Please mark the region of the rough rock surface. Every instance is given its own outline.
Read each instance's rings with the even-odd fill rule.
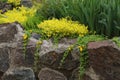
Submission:
[[[75,50],[77,49],[72,49],[76,51],[77,52],[70,51],[68,55],[65,59],[63,63],[62,64],[61,66],[61,61],[63,58],[63,54],[64,56],[65,52],[68,48],[69,47],[74,44],[75,44],[76,40],[74,39],[68,39],[64,38],[62,39],[61,39],[59,43],[57,45],[53,43],[51,39],[49,40],[43,40],[43,42],[41,46],[39,54],[40,56],[39,60],[41,68],[47,67],[60,71],[66,76],[68,77],[71,76],[71,71],[79,66],[79,56],[78,58],[79,54],[79,51]]]
[[[71,42],[70,44],[68,38],[66,43],[66,41],[65,41],[62,43],[58,43],[58,45],[52,44],[54,43],[50,40],[46,41],[48,40],[44,40],[42,46],[41,44],[41,48],[39,53],[40,57],[40,61],[41,65],[46,65],[47,68],[48,66],[54,68],[54,69],[58,69],[60,66],[60,61],[62,60],[64,52],[66,51],[64,50],[68,50],[66,49],[75,43],[75,40],[70,40]],[[75,55],[72,55],[72,52],[71,53],[70,52],[66,58],[65,63],[64,62],[63,66],[61,66],[62,69],[71,70],[77,67],[78,64],[79,66],[79,59],[74,56],[79,54],[77,53],[73,53]]]
[[[39,73],[38,78],[39,76],[39,80],[67,80],[67,78],[61,73],[55,70],[53,70],[49,68],[43,68]]]
[[[10,65],[9,66],[10,61],[10,57],[9,56],[11,53],[12,48],[16,48],[17,43],[13,41],[15,40],[17,34],[19,34],[19,30],[21,29],[17,30],[19,27],[20,29],[20,25],[16,23],[11,23],[13,24],[4,24],[0,25],[0,71],[4,72],[8,69]]]
[[[23,43],[24,45],[23,40],[23,30],[20,24],[16,22],[15,23],[1,24],[0,27],[0,72],[1,74],[7,71],[9,67],[10,68],[21,67],[21,66],[32,67],[34,64],[34,56],[36,45],[37,40],[33,38],[30,38],[28,42],[27,49],[26,47],[26,51],[24,54],[23,49]]]
[[[93,69],[95,72],[95,73],[99,75],[101,79],[99,80],[120,80],[120,48],[118,48],[115,44],[115,43],[110,40],[106,40],[106,41],[95,42],[91,42],[88,44],[89,60],[90,65]]]
[[[32,5],[32,0],[21,0],[21,5],[25,6],[26,7],[32,7],[33,3]]]
[[[12,5],[8,3],[4,3],[0,1],[0,10],[2,10],[0,13],[2,13],[2,14],[6,12],[8,10],[12,10],[13,8],[13,6]]]
[[[4,24],[0,25],[0,43],[13,41],[13,40],[15,36],[16,33],[17,35],[17,28],[15,24]]]
[[[99,76],[97,75],[96,74],[93,70],[92,68],[88,68],[85,72],[85,73],[81,78],[81,79],[80,78],[80,74],[79,69],[78,67],[77,69],[73,70],[72,74],[69,80],[93,80],[99,80]]]
[[[35,76],[33,70],[29,68],[21,67],[17,68],[12,69],[14,68],[7,70],[9,71],[6,71],[2,78],[2,80],[35,80]]]
[[[1,80],[1,76],[2,77],[4,73],[0,71],[0,80]]]
[[[75,69],[74,69],[70,78],[70,80],[79,80],[79,68]]]
[[[5,72],[9,67],[9,58],[8,47],[7,49],[4,45],[4,47],[0,48],[0,71]],[[0,46],[1,46],[1,45],[0,44]]]

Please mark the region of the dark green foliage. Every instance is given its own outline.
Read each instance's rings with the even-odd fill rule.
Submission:
[[[24,22],[23,25],[26,31],[27,30],[34,30],[32,29],[36,30],[34,29],[39,29],[37,26],[42,20],[43,19],[42,16],[36,14],[33,16],[28,18],[27,21]]]
[[[0,2],[7,2],[7,0],[1,0]]]

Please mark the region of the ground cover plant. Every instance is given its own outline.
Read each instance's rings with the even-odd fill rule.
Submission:
[[[83,36],[87,34],[88,32],[87,26],[83,25],[85,24],[79,24],[76,20],[76,22],[71,20],[67,20],[67,18],[57,19],[54,18],[50,20],[46,20],[39,24],[38,27],[42,30],[42,34],[45,35],[50,38],[50,37],[54,36],[58,36],[62,38],[63,37],[67,37],[72,36],[70,37],[74,36],[72,37],[77,36]]]
[[[20,5],[20,1],[22,0],[7,0],[7,2],[13,4],[15,6],[16,6]]]
[[[0,24],[3,23],[9,23],[17,21],[18,22],[22,24],[26,30],[33,29],[33,28],[37,28],[37,24],[41,22],[40,18],[35,15],[36,9],[34,7],[30,9],[31,8],[27,8],[22,6],[20,7],[14,8],[13,10],[9,10],[5,13],[4,14],[0,14]]]

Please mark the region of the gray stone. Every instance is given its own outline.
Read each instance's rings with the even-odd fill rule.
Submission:
[[[80,72],[79,68],[73,70],[72,74],[70,78],[70,80],[103,80],[102,77],[101,77],[95,73],[95,72],[90,66],[89,69],[88,67],[84,73],[84,75],[80,77]]]
[[[3,24],[1,25],[0,26],[0,43],[5,42],[9,42],[13,40],[14,39],[14,35],[17,34],[17,29],[16,24]]]
[[[20,68],[14,68],[10,69],[7,71],[5,73],[2,78],[2,80],[36,80],[35,77],[34,73],[32,69],[23,67],[18,67]]]
[[[36,43],[39,41],[33,38],[30,38],[27,43],[26,49],[23,49],[23,44],[25,44],[21,41],[18,43],[16,49],[14,50],[13,51],[10,56],[11,57],[10,60],[11,58],[11,63],[10,63],[12,67],[14,66],[18,66],[16,67],[21,66],[32,67],[34,64],[34,57],[36,50]]]
[[[32,67],[33,66],[35,61],[34,62],[35,58],[34,60],[36,52],[36,45],[38,41],[38,40],[32,37],[31,37],[28,42],[27,49],[26,48],[26,52],[25,56],[26,54],[25,59],[26,63],[25,61],[27,67],[28,65],[30,67],[31,66]]]
[[[46,41],[48,40],[43,40],[43,44],[41,46],[40,53],[39,51],[40,58],[39,62],[40,60],[40,65],[44,65],[44,66],[53,68],[54,69],[61,69],[59,68],[66,70],[71,70],[75,68],[79,65],[79,61],[78,56],[76,58],[76,54],[77,55],[79,54],[75,52],[67,52],[69,53],[64,62],[61,67],[60,65],[61,61],[65,52],[68,48],[68,47],[72,45],[77,41],[70,39],[66,39],[66,41],[62,42],[63,43],[59,42],[58,45],[56,45],[51,41],[53,40],[50,40]]]
[[[13,49],[17,47],[17,42],[14,40],[20,40],[21,38],[19,34],[20,29],[20,25],[17,23],[12,23],[10,24],[1,24],[0,27],[0,71],[4,72],[9,68],[10,64],[10,56],[12,52]],[[16,35],[19,35],[19,37],[16,37]]]
[[[4,73],[0,71],[0,76],[0,80],[2,79],[1,76],[2,77]]]
[[[14,72],[16,73],[12,74],[9,73],[16,71],[17,70],[20,71],[21,69],[19,70],[19,68],[23,66],[26,67],[31,67],[31,69],[34,65],[34,57],[36,49],[36,43],[39,41],[33,37],[30,38],[27,43],[29,45],[27,45],[24,53],[24,48],[23,48],[24,43],[23,36],[24,32],[22,27],[19,23],[15,22],[14,23],[10,23],[2,24],[0,26],[0,79],[3,74],[4,73],[5,73],[3,77],[3,80],[34,80],[36,79],[32,79],[28,76],[31,72],[27,71],[25,76],[20,73],[26,73],[24,72],[23,71],[19,73]],[[28,73],[28,75],[27,74]]]
[[[49,68],[42,68],[44,69],[40,69],[42,70],[40,71],[38,76],[39,78],[39,80],[67,80],[67,78],[61,73],[55,70],[53,70]]]
[[[80,76],[79,69],[78,67],[77,69],[73,70],[72,74],[69,80],[79,80]]]
[[[89,64],[93,69],[95,72],[97,74],[101,77],[103,78],[99,80],[120,80],[120,48],[117,47],[115,43],[110,40],[106,40],[104,41],[94,42],[90,42],[88,45],[89,60]]]
[[[85,79],[83,80],[105,80],[103,77],[97,74],[96,73],[92,67],[90,67],[86,69],[85,74],[83,78]]]
[[[26,7],[32,7],[33,3],[32,4],[32,0],[21,0],[21,5],[25,6]]]
[[[13,8],[12,4],[7,3],[3,2],[0,2],[0,8],[1,12],[0,13],[2,13],[2,14],[9,10],[12,10]]]
[[[9,49],[5,47],[1,47],[3,48],[0,48],[0,71],[5,72],[9,67]]]
[[[38,40],[40,39],[41,35],[40,35],[36,33],[32,33],[31,37],[32,37]]]
[[[23,33],[24,35],[22,27],[19,23],[15,22],[16,23],[12,23],[2,24],[0,26],[0,71],[5,72],[10,66],[14,67],[12,66],[26,66],[30,67],[33,66],[34,62],[34,55],[36,48],[36,44],[38,40],[37,40],[34,38],[30,38],[28,42],[28,44],[26,48],[26,52],[24,52],[23,45],[24,44],[23,41]]]

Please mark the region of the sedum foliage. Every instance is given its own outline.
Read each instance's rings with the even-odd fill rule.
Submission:
[[[69,36],[67,37],[72,36],[83,36],[87,34],[88,32],[87,26],[83,25],[84,24],[79,24],[77,21],[67,20],[67,18],[57,19],[54,18],[50,20],[46,20],[42,22],[37,26],[41,29],[42,29],[42,33],[43,35],[47,35],[47,37],[57,36],[62,37]]]
[[[22,0],[9,0],[6,2],[13,4],[15,6],[16,6],[20,5],[20,1]]]
[[[23,7],[15,8],[13,10],[9,10],[5,13],[4,14],[0,14],[0,24],[5,23],[9,23],[17,21],[22,24],[27,21],[27,20],[29,17],[33,17],[35,12],[36,12],[36,9],[32,8],[31,9],[21,6]]]

